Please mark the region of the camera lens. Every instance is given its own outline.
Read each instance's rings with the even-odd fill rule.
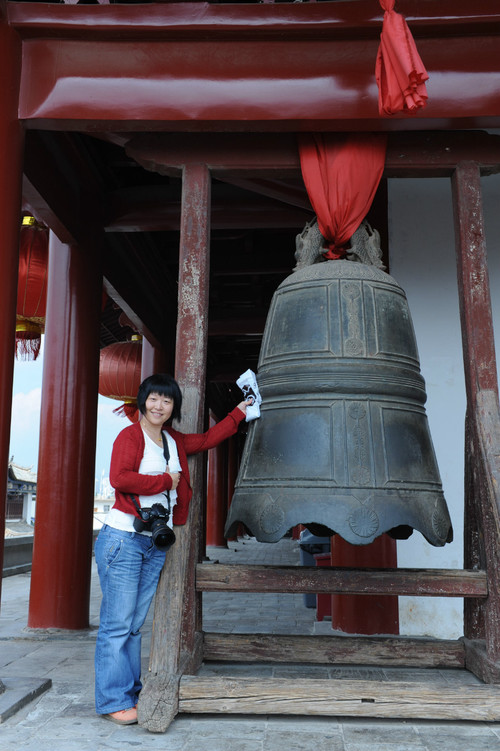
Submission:
[[[156,520],[153,524],[151,529],[153,542],[158,549],[166,550],[174,544],[175,540],[175,534],[171,528],[166,524],[164,520]]]

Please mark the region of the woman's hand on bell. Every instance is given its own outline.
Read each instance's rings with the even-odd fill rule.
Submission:
[[[237,406],[246,416],[246,410],[247,406],[251,406],[254,402],[254,399],[255,398],[251,397],[239,403]]]
[[[180,479],[180,473],[178,472],[172,472],[174,473],[169,473],[172,480],[172,485],[171,489],[173,490],[176,489],[179,483]]]

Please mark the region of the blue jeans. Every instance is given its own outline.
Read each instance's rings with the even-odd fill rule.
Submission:
[[[101,530],[95,544],[95,555],[102,592],[102,599],[95,655],[95,697],[97,714],[104,714],[130,708],[136,705],[138,696],[142,686],[140,679],[141,667],[141,629],[153,598],[165,559],[165,552],[155,547],[150,536],[120,530],[104,525]]]

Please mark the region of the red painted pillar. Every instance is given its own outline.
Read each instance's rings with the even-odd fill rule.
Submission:
[[[99,359],[99,317],[103,275],[91,250],[63,244],[51,233],[49,248],[49,262],[37,494],[33,562],[28,625],[33,628],[83,629],[88,627],[93,514]]]
[[[224,528],[227,508],[226,457],[227,450],[226,442],[208,451],[207,496],[206,527],[206,545],[221,547],[228,547],[224,535]],[[216,420],[210,414],[210,426],[216,425]]]
[[[2,73],[2,83],[0,87],[0,225],[1,229],[0,260],[2,272],[0,276],[0,318],[2,329],[0,340],[0,486],[1,490],[0,505],[0,563],[3,559],[6,494],[9,450],[13,374],[19,243],[19,230],[21,218],[21,200],[23,132],[17,117],[19,85],[21,65],[21,45],[19,37],[8,27],[2,16],[0,7],[0,69]]]
[[[346,632],[369,635],[376,634],[399,634],[399,613],[397,596],[353,595],[332,595],[331,609],[332,621],[332,628]],[[336,535],[332,537],[331,550],[331,565],[355,568],[397,568],[397,542],[384,533],[368,545],[352,545]]]

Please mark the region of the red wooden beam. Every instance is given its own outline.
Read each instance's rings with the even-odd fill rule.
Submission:
[[[88,6],[8,2],[8,20],[23,37],[79,38],[98,39],[117,34],[121,39],[142,37],[152,39],[204,37],[208,29],[215,38],[225,38],[229,35],[241,38],[280,37],[285,31],[289,36],[292,31],[316,39],[320,35],[324,38],[379,38],[384,14],[380,5],[372,0],[338,0],[334,3],[276,4],[272,3],[216,4],[205,2],[159,2],[140,5],[111,5],[94,8]],[[496,0],[484,0],[479,4],[472,5],[469,0],[441,0],[439,4],[417,0],[398,0],[397,10],[404,15],[414,36],[432,35],[444,37],[475,33],[494,33],[499,21],[499,8]]]
[[[212,5],[202,3],[90,6],[25,3],[9,3],[9,22],[23,37],[23,72],[19,115],[31,127],[86,130],[213,130],[242,128],[246,130],[390,130],[500,126],[500,101],[498,40],[500,17],[495,0],[483,0],[480,11],[472,11],[464,1],[427,5],[427,14],[420,18],[421,4],[407,0],[408,17],[418,39],[418,50],[430,74],[428,106],[414,117],[379,118],[374,69],[382,18],[380,9],[372,1],[290,4]]]

